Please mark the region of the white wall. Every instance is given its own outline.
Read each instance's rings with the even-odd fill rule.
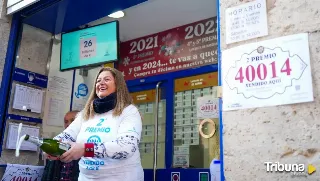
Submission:
[[[73,70],[64,72],[60,72],[59,67],[60,69],[60,42],[55,40],[52,49],[52,53],[50,61],[50,65],[48,77],[48,87],[46,95],[44,113],[43,130],[44,136],[49,137],[53,137],[59,133],[63,130],[64,116],[70,109],[71,95],[72,84],[73,78]]]

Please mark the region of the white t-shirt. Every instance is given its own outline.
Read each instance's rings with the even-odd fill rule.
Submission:
[[[54,139],[60,139],[64,142],[73,141],[71,142],[84,143],[93,142],[95,145],[95,156],[91,158],[86,157],[82,157],[79,163],[80,172],[79,181],[88,181],[92,180],[101,181],[144,181],[144,175],[142,167],[138,145],[141,137],[142,123],[140,114],[137,108],[133,105],[130,105],[124,109],[121,115],[113,118],[112,111],[106,113],[94,115],[94,118],[84,122],[81,111],[71,125]]]

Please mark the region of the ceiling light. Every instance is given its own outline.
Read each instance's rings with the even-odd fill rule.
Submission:
[[[123,11],[118,11],[113,13],[109,15],[108,16],[108,17],[115,18],[121,18],[125,16],[123,15],[125,15]]]

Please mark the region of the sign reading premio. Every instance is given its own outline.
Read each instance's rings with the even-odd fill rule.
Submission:
[[[308,34],[298,34],[245,45],[226,50],[221,54],[224,61],[222,65],[223,79],[224,110],[232,110],[248,108],[261,107],[314,101],[313,94],[310,61],[308,41]]]

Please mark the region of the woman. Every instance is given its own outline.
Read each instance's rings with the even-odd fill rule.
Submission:
[[[122,73],[112,68],[102,68],[99,72],[95,80],[95,85],[83,111],[78,114],[75,120],[71,125],[55,138],[55,139],[70,143],[71,147],[67,152],[60,156],[60,160],[64,162],[69,162],[81,158],[79,164],[80,172],[78,181],[144,181],[144,175],[138,147],[141,135],[142,125],[141,117],[139,111],[133,104],[124,79]]]

